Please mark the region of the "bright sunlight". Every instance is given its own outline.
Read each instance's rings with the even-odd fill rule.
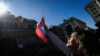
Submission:
[[[6,5],[4,3],[0,3],[0,15],[5,13],[7,10]]]

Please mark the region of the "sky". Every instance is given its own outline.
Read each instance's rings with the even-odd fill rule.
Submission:
[[[87,26],[91,27],[92,28],[96,28],[95,25],[95,23],[92,18],[86,11],[84,8],[85,8],[86,4],[87,4],[92,0],[5,0],[6,1],[6,6],[8,7],[8,11],[12,12],[10,13],[16,16],[17,18],[17,16],[21,16],[29,19],[33,19],[37,21],[38,22],[40,22],[42,16],[44,15],[45,21],[45,23],[48,25],[46,26],[54,25],[58,25],[64,22],[63,21],[63,20],[72,17],[72,16],[77,18],[85,22]],[[3,0],[1,0],[3,1],[5,1]]]

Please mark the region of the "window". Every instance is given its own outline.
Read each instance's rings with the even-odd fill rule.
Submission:
[[[0,29],[3,28],[4,28],[4,26],[3,22],[0,22]]]
[[[98,11],[97,11],[93,13],[94,15],[98,13]]]
[[[10,23],[10,28],[13,29],[18,29],[18,24],[16,23]]]
[[[91,11],[95,11],[96,9],[97,8],[93,8],[92,10],[91,8]]]
[[[100,14],[99,14],[94,17],[97,17],[95,18],[100,17]]]
[[[18,27],[17,23],[14,23],[13,27],[14,25],[14,29],[18,29]]]
[[[99,16],[94,16],[97,18]]]
[[[100,4],[100,0],[96,0],[99,2]]]
[[[32,39],[32,42],[36,41],[36,38],[34,36]]]
[[[100,16],[100,14],[97,15]]]
[[[89,8],[93,8],[94,7],[93,4],[89,6]]]
[[[28,29],[32,30],[33,28],[34,30],[34,26],[32,25],[28,25]]]

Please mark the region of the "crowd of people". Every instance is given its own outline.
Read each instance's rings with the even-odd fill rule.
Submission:
[[[60,36],[55,35],[52,31],[47,31],[48,35],[48,36],[52,43],[53,42],[65,55],[66,56],[100,56],[99,52],[100,54],[100,29],[90,29],[88,28],[82,29],[78,27],[77,27],[73,30],[72,30],[71,26],[69,30],[68,28],[69,31],[67,31],[68,35],[67,38],[67,42],[65,43],[58,38]]]
[[[49,41],[53,43],[53,45],[55,45],[59,50],[60,51],[56,50],[55,50],[52,48],[51,50],[41,53],[39,49],[38,50],[34,49],[38,47],[37,46],[32,44],[31,45],[27,45],[23,47],[25,48],[19,48],[18,49],[17,44],[14,39],[6,38],[5,38],[1,40],[0,41],[0,46],[1,56],[12,56],[10,55],[15,56],[34,56],[32,55],[37,56],[100,56],[100,31],[99,27],[98,29],[90,30],[92,29],[81,29],[78,27],[76,27],[73,31],[71,27],[70,30],[71,31],[67,31],[68,35],[66,35],[67,41],[66,43],[64,42],[60,39],[59,40],[59,36],[56,35],[52,30],[45,28],[45,30],[49,40],[51,40]],[[46,43],[44,46],[43,44],[43,47],[47,46],[48,47]],[[52,47],[50,44],[49,47]]]

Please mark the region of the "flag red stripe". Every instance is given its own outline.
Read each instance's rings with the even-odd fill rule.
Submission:
[[[40,38],[45,42],[47,42],[47,39],[39,28],[38,29],[37,27],[36,32],[39,37]]]

